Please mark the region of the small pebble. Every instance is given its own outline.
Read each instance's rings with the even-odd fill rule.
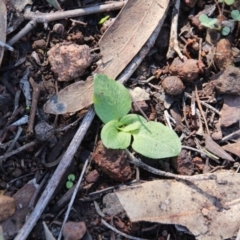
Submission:
[[[82,239],[84,235],[86,232],[86,227],[85,222],[72,222],[68,221],[70,222],[65,223],[63,227],[63,232],[64,240],[78,240]]]

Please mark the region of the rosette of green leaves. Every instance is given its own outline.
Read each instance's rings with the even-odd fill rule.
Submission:
[[[94,77],[94,107],[96,113],[105,124],[102,129],[101,136],[102,141],[105,147],[113,149],[125,149],[130,146],[132,140],[132,148],[137,152],[147,157],[157,159],[177,156],[181,150],[181,143],[179,138],[175,132],[171,129],[158,122],[147,121],[146,119],[139,115],[135,114],[128,114],[131,108],[131,103],[132,103],[130,94],[126,88],[121,84],[113,80],[102,74],[96,74]]]

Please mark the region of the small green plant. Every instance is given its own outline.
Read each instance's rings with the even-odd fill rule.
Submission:
[[[199,20],[204,27],[212,29],[218,29],[217,22],[218,24],[218,19],[216,18],[209,18],[206,14],[202,14],[199,16]]]
[[[240,11],[238,10],[232,10],[231,13],[231,17],[236,21],[240,21]]]
[[[108,15],[106,16],[101,19],[100,20],[98,23],[99,24],[103,24],[111,17]]]
[[[66,188],[68,189],[72,188],[74,180],[75,180],[75,175],[73,174],[69,174],[68,177],[68,181],[66,183]]]
[[[177,156],[181,150],[181,143],[179,138],[175,132],[171,129],[158,122],[148,121],[141,116],[136,114],[128,114],[131,108],[132,103],[130,94],[126,88],[121,84],[113,80],[102,74],[96,74],[94,77],[94,105],[95,111],[99,117],[105,124],[102,129],[101,136],[102,141],[105,147],[113,149],[125,149],[130,146],[132,140],[132,148],[137,152],[147,157],[157,159]]]
[[[233,4],[235,0],[218,0],[219,3],[223,3],[223,2],[228,5],[232,5]]]
[[[223,36],[227,36],[231,31],[230,27],[226,26],[224,26],[221,31],[221,33]]]

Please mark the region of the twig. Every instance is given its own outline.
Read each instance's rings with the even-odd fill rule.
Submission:
[[[67,220],[72,206],[74,201],[80,185],[83,178],[83,176],[84,174],[89,161],[89,159],[87,159],[84,164],[81,174],[78,181],[76,185],[73,193],[69,204],[67,210],[66,214],[63,221],[61,229],[59,234],[58,239],[59,240],[61,239],[63,227]]]
[[[11,39],[6,43],[11,46],[17,42],[17,41],[23,37],[37,25],[36,21],[34,20],[30,20],[32,21],[28,22],[26,26],[18,33]]]
[[[207,132],[208,135],[210,135],[210,133],[206,119],[206,118],[203,111],[199,98],[197,87],[195,84],[195,91],[196,93],[195,94],[198,107],[203,118]]]
[[[137,240],[149,240],[147,239],[140,238],[132,236],[131,236],[120,231],[115,228],[109,224],[103,219],[101,221],[102,224],[111,230],[124,237],[128,239]]]
[[[183,59],[183,56],[179,48],[178,43],[177,37],[179,36],[177,34],[178,20],[180,5],[180,0],[175,0],[175,4],[173,8],[172,15],[171,31],[170,33],[169,48],[167,54],[167,59],[175,57],[174,56],[175,51],[181,59]]]
[[[223,139],[219,141],[222,143],[232,139],[240,136],[240,130],[238,130],[222,138]]]
[[[1,41],[0,42],[0,46],[4,48],[5,48],[10,51],[14,51],[14,48],[13,48],[9,45]]]
[[[79,9],[60,12],[49,13],[33,12],[28,12],[24,14],[24,18],[30,20],[31,20],[22,30],[11,39],[9,41],[7,44],[11,46],[24,36],[35,27],[37,23],[47,23],[53,21],[69,18],[81,16],[88,15],[96,13],[109,11],[121,9],[125,4],[127,2],[114,2],[112,3],[90,7],[83,9]]]
[[[27,12],[24,14],[24,18],[29,20],[33,20],[37,22],[38,23],[45,23],[49,22],[63,19],[67,18],[71,18],[88,15],[97,13],[104,12],[112,11],[120,9],[125,5],[127,1],[123,1],[119,2],[113,2],[106,4],[99,5],[88,7],[83,9],[79,9],[66,11],[59,11],[50,13],[32,12]]]
[[[33,146],[37,144],[38,142],[39,141],[35,140],[29,143],[24,145],[25,146],[20,147],[17,149],[10,152],[3,154],[5,155],[0,156],[0,161],[4,160],[2,161],[4,161],[9,157],[13,155],[17,154],[23,151],[24,150],[28,149],[28,148]]]
[[[33,78],[29,77],[31,78],[29,80],[33,90],[32,97],[32,102],[30,114],[28,126],[27,133],[28,134],[32,135],[33,133],[33,129],[35,117],[37,109],[38,100],[40,93],[41,90],[43,86],[43,84],[42,82],[38,84],[38,83],[35,82]]]
[[[219,115],[221,115],[221,113],[216,109],[210,105],[200,100],[199,100],[202,105],[208,108]],[[191,98],[193,97],[189,94],[185,92],[184,95],[189,98]]]
[[[16,143],[16,142],[21,134],[23,130],[23,128],[19,126],[16,134],[14,138],[6,152],[8,152],[12,151],[12,150],[14,147]]]
[[[190,181],[195,180],[206,180],[211,178],[211,176],[203,175],[205,174],[194,176],[187,176],[179,175],[163,171],[160,170],[147,165],[135,157],[134,157],[132,153],[130,153],[127,149],[125,150],[129,157],[130,157],[131,161],[128,161],[131,163],[135,165],[140,167],[145,170],[156,175],[166,177],[172,178],[180,180]]]

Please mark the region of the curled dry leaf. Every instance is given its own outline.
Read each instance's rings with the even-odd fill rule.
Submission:
[[[87,107],[93,103],[93,80],[94,79],[90,78],[88,80],[84,81],[80,81],[72,84],[62,90],[53,96],[46,102],[44,106],[44,110],[46,113],[57,114],[64,114],[78,111],[82,109]]]

